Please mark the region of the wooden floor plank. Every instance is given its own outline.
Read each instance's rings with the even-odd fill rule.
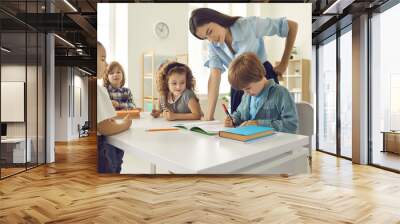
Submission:
[[[0,223],[400,223],[400,175],[369,166],[355,165],[348,161],[318,152],[314,152],[312,174],[285,177],[279,176],[225,175],[177,176],[103,175],[97,174],[96,163],[96,144],[95,135],[72,142],[56,144],[56,163],[42,166],[0,181]]]

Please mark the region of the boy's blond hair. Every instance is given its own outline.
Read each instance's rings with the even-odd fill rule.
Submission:
[[[109,80],[108,75],[115,71],[116,71],[120,70],[122,74],[121,87],[123,87],[125,83],[125,74],[122,65],[116,61],[113,61],[108,67],[103,77],[104,86],[106,86],[110,85],[110,81]]]
[[[266,73],[265,69],[263,65],[258,58],[256,54],[252,53],[243,53],[233,60],[230,65],[228,71],[228,78],[229,82],[233,88],[240,90],[247,87],[251,82],[257,82],[261,80],[265,77]]]

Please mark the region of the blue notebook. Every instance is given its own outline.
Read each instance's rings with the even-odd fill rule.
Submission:
[[[235,134],[247,136],[257,134],[261,132],[269,131],[273,131],[273,128],[262,126],[241,126],[243,127],[232,128],[224,131],[230,133]]]
[[[222,131],[219,132],[219,136],[222,137],[233,139],[241,141],[247,141],[267,136],[271,135],[274,133],[274,129],[269,127],[261,126],[243,126],[241,127],[233,128]]]

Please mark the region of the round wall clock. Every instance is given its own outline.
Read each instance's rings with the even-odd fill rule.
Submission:
[[[159,22],[155,24],[154,28],[154,32],[157,37],[161,39],[164,39],[168,37],[169,35],[169,26],[164,22]]]

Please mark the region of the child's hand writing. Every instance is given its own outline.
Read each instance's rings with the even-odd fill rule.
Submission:
[[[245,126],[258,125],[258,122],[255,120],[251,120],[243,122],[240,126]]]
[[[233,124],[231,119],[227,116],[226,116],[224,120],[224,126],[227,127],[233,127]]]

